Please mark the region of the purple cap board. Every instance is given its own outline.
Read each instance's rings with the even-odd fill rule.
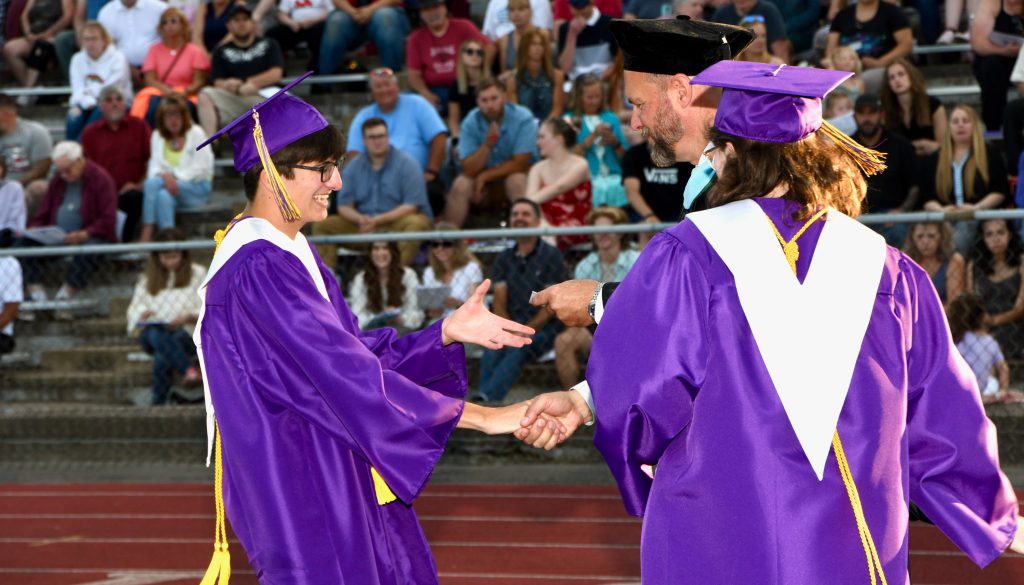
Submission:
[[[692,84],[724,88],[715,119],[715,128],[722,132],[751,140],[778,143],[791,143],[805,139],[822,126],[822,98],[853,74],[850,72],[736,61],[721,61],[711,66],[691,79]]]
[[[316,109],[302,100],[285,93],[314,73],[310,71],[299,77],[270,97],[254,106],[197,147],[197,150],[208,145],[225,133],[229,135],[234,148],[234,167],[239,172],[246,172],[261,162],[253,136],[255,122],[253,114],[258,111],[264,140],[271,155],[297,140],[327,127],[328,123]]]

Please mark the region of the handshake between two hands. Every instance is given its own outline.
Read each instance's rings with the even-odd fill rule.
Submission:
[[[493,408],[467,403],[463,419],[478,420],[477,424],[468,425],[488,434],[513,434],[516,438],[533,447],[550,450],[568,438],[583,424],[592,420],[592,414],[586,403],[576,391],[560,391],[540,395],[532,399],[512,405]]]

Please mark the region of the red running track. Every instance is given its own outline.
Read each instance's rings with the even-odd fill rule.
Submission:
[[[208,485],[92,484],[88,485],[0,485],[0,583],[28,585],[197,585],[212,553],[213,511],[212,487]],[[639,583],[639,520],[626,516],[614,487],[440,485],[428,488],[415,505],[437,561],[443,585],[618,585]],[[915,585],[1001,585],[1024,584],[1024,555],[1003,556],[982,572],[954,548],[935,527],[915,524],[911,529],[911,562]],[[232,541],[233,585],[254,585],[256,580],[237,541]]]

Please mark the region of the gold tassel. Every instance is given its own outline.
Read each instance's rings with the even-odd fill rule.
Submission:
[[[253,111],[254,126],[253,137],[260,160],[270,179],[271,188],[274,192],[277,204],[284,221],[293,222],[301,220],[301,214],[288,194],[283,181],[274,164],[264,139],[262,128],[259,119],[258,111]]]
[[[819,129],[843,150],[851,154],[858,165],[867,176],[871,176],[885,170],[886,166],[884,161],[886,154],[861,145],[825,120]]]
[[[219,434],[219,425],[215,425],[215,500],[216,512],[214,552],[209,566],[202,580],[200,585],[228,585],[231,573],[229,547],[226,528],[226,522],[223,498],[223,461],[221,441]]]

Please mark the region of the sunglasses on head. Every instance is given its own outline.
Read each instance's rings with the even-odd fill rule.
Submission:
[[[451,241],[440,240],[438,241],[434,241],[430,242],[430,247],[435,248],[450,248],[454,246],[454,243]]]
[[[380,67],[370,71],[369,75],[373,77],[382,78],[387,78],[394,77],[395,73],[391,68],[387,67]]]

